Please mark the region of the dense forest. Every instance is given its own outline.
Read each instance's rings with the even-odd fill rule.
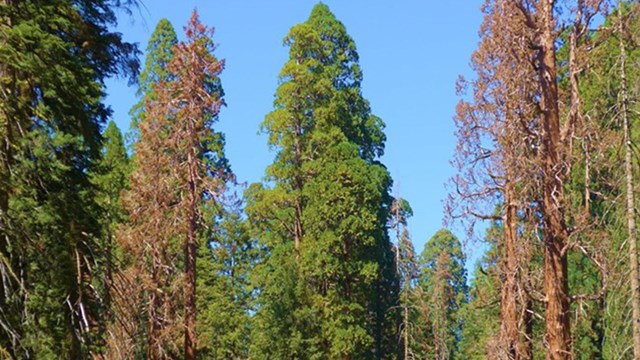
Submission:
[[[213,24],[202,24],[196,10],[180,32],[165,18],[155,26],[140,64],[141,50],[114,30],[120,12],[132,12],[137,0],[0,0],[0,359],[453,359],[640,359],[640,272],[637,246],[640,92],[640,3],[626,0],[484,0],[478,46],[470,60],[473,76],[459,79],[455,123],[457,146],[451,158],[456,174],[447,185],[445,228],[434,234],[410,234],[409,225],[413,212],[409,201],[396,194],[390,173],[382,160],[386,141],[384,120],[374,114],[362,91],[363,76],[354,39],[324,3],[316,4],[306,21],[292,26],[283,39],[289,54],[274,85],[274,105],[258,129],[265,134],[275,157],[260,182],[244,185],[225,154],[225,134],[218,129],[224,118],[224,59],[218,58]],[[130,110],[131,128],[124,133],[110,119],[112,111],[104,102],[107,78],[127,78],[137,89],[137,104]],[[481,243],[487,250],[478,264],[468,264],[463,242]],[[429,238],[421,252],[414,249],[413,236]]]

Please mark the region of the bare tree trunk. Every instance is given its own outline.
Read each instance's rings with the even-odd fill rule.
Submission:
[[[195,360],[196,356],[196,260],[197,242],[196,235],[198,197],[197,188],[196,184],[197,178],[197,159],[194,152],[198,145],[193,143],[190,147],[188,156],[189,178],[188,182],[189,194],[189,202],[187,212],[188,229],[185,247],[186,298],[185,307],[185,360]]]
[[[621,113],[623,124],[625,147],[626,201],[629,251],[630,269],[631,300],[633,321],[632,325],[633,331],[633,337],[634,359],[640,359],[640,289],[639,280],[640,272],[638,266],[636,214],[635,206],[634,179],[632,159],[633,152],[631,140],[631,133],[628,112],[628,101],[626,71],[626,47],[623,39],[624,31],[623,25],[622,2],[618,0],[618,13],[619,17],[618,26],[618,34],[620,53],[620,79]]]
[[[540,49],[538,53],[538,61],[540,80],[543,135],[542,157],[544,176],[543,183],[544,245],[544,287],[546,300],[545,307],[545,338],[548,360],[558,360],[571,359],[571,339],[569,305],[567,261],[566,249],[568,233],[564,217],[564,191],[562,178],[566,169],[561,157],[561,143],[555,48],[554,13],[553,15],[554,0],[544,0],[539,3],[539,14],[541,23],[540,36]]]
[[[507,168],[506,182],[504,190],[505,208],[503,217],[504,235],[503,240],[501,265],[504,276],[504,281],[501,287],[500,312],[500,336],[501,350],[505,352],[509,359],[520,360],[518,343],[519,345],[520,332],[518,326],[517,298],[518,282],[517,278],[518,266],[516,236],[517,207],[514,204],[514,185],[510,177],[509,170]]]

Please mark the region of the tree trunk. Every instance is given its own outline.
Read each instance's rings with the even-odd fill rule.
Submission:
[[[520,348],[519,344],[520,334],[517,305],[518,301],[517,295],[518,289],[518,274],[517,237],[516,231],[517,219],[517,209],[514,203],[514,186],[508,169],[507,169],[505,189],[504,191],[505,207],[503,222],[504,222],[504,233],[502,251],[501,257],[502,257],[501,265],[504,276],[504,281],[501,287],[500,312],[500,336],[501,350],[506,352],[508,359],[518,360],[523,359],[520,355]]]
[[[155,288],[151,290],[148,308],[149,324],[147,339],[147,359],[153,360],[157,360],[161,358],[161,354],[159,350],[160,346],[159,341],[160,336],[159,311],[161,308],[161,302],[159,290]],[[161,286],[159,282],[156,264],[157,264],[157,250],[154,244],[153,246],[153,257],[152,261],[153,265],[151,271],[151,277],[153,285],[158,288]],[[135,319],[130,319],[131,321],[135,321]]]
[[[194,150],[197,144],[190,146],[188,158],[189,176],[188,186],[189,190],[189,200],[187,212],[188,229],[185,247],[185,263],[186,285],[185,314],[185,360],[195,360],[196,356],[196,263],[197,241],[196,236],[198,196],[196,183],[197,179],[197,159]]]
[[[539,3],[538,15],[541,21],[540,38],[540,47],[537,61],[539,69],[543,135],[542,143],[543,179],[543,202],[542,206],[544,221],[544,288],[546,300],[545,305],[545,338],[548,360],[571,359],[571,337],[570,324],[567,263],[566,249],[568,233],[564,217],[564,191],[562,178],[564,178],[566,169],[561,156],[561,143],[555,46],[556,35],[554,29],[554,0],[544,0]]]
[[[403,336],[404,342],[404,360],[408,360],[409,358],[409,311],[408,306],[409,305],[405,304],[404,309],[404,314],[403,318],[404,326],[404,332]]]
[[[631,292],[633,341],[634,355],[634,359],[640,359],[640,289],[639,280],[640,272],[638,266],[637,241],[636,212],[635,208],[634,179],[632,159],[633,154],[630,125],[628,113],[628,101],[626,71],[626,48],[623,38],[624,31],[623,24],[622,7],[622,2],[618,0],[618,10],[619,20],[618,27],[619,35],[618,33],[620,52],[620,88],[621,106],[620,113],[622,117],[625,146],[625,166],[626,188],[626,205],[628,234],[630,269],[630,280]]]

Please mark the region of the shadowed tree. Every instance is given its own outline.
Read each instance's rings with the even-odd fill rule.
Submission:
[[[98,158],[101,147],[100,130],[111,112],[103,103],[105,78],[116,75],[135,75],[137,68],[137,47],[123,41],[121,35],[111,30],[116,24],[116,11],[130,7],[134,1],[73,1],[61,0],[45,2],[1,0],[0,5],[0,129],[0,347],[13,358],[89,358],[102,344],[102,334],[98,323],[104,309],[101,299],[103,290],[94,288],[95,270],[102,257],[99,244],[100,228],[94,190],[89,182],[88,174],[92,161]]]

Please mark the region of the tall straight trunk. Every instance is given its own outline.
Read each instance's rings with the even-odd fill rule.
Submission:
[[[518,317],[518,265],[516,224],[517,226],[517,209],[514,203],[514,184],[510,175],[509,169],[507,169],[506,182],[504,189],[505,208],[503,217],[504,229],[501,264],[504,277],[504,282],[501,287],[500,310],[500,339],[502,351],[505,351],[509,359],[519,360],[523,359],[519,345],[520,333]]]
[[[635,206],[634,179],[632,159],[633,154],[629,116],[628,113],[628,101],[626,71],[626,47],[623,38],[624,32],[622,10],[622,2],[618,0],[618,11],[619,19],[618,23],[620,55],[620,79],[621,113],[623,125],[625,150],[626,202],[629,252],[630,268],[630,279],[632,312],[633,346],[635,359],[640,359],[640,289],[639,280],[640,272],[638,266],[636,214]]]
[[[541,21],[540,36],[540,47],[537,60],[539,74],[542,115],[543,138],[542,142],[543,180],[543,209],[544,265],[545,316],[545,337],[548,360],[562,360],[571,358],[570,301],[569,303],[566,246],[568,238],[568,232],[564,217],[564,184],[562,180],[565,170],[561,155],[561,140],[555,45],[556,36],[554,29],[554,0],[542,0],[539,4],[538,15]]]
[[[189,178],[188,182],[189,200],[187,212],[188,220],[188,225],[185,249],[186,298],[185,301],[185,360],[195,360],[196,356],[196,263],[197,241],[196,237],[198,196],[196,183],[197,179],[197,158],[194,152],[198,144],[191,144],[189,151],[188,158]]]

